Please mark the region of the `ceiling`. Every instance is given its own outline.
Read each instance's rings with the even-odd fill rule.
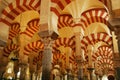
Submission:
[[[41,41],[41,37],[38,36],[39,28],[40,24],[43,24],[49,21],[50,27],[50,29],[54,31],[59,35],[58,39],[56,39],[52,47],[53,47],[53,63],[56,64],[57,59],[63,60],[62,63],[66,60],[68,48],[69,49],[73,50],[70,53],[70,58],[69,62],[73,65],[75,65],[75,69],[77,69],[77,64],[75,60],[76,52],[76,47],[77,43],[75,39],[76,39],[76,33],[79,33],[79,40],[81,41],[78,41],[79,45],[78,45],[83,57],[86,62],[88,62],[88,57],[89,53],[87,52],[90,48],[89,45],[93,45],[94,49],[94,53],[92,55],[92,59],[94,63],[98,58],[98,67],[102,64],[108,64],[107,68],[113,69],[113,60],[112,62],[113,54],[113,47],[112,34],[108,26],[108,23],[111,17],[115,17],[116,18],[120,17],[120,6],[119,4],[120,0],[112,0],[111,3],[107,0],[51,0],[50,11],[50,13],[42,13],[42,11],[46,10],[48,7],[40,4],[42,0],[0,0],[0,44],[2,45],[3,53],[4,57],[9,56],[11,51],[13,50],[13,46],[14,46],[14,49],[17,49],[16,44],[19,45],[23,45],[22,50],[24,46],[26,50],[23,50],[21,55],[24,56],[28,56],[30,60],[30,64],[32,65],[36,65],[37,63],[41,62],[42,57],[42,53],[40,53],[37,44],[39,44],[40,49],[43,49],[44,44]],[[12,27],[10,26],[17,27],[12,31],[15,32],[14,37],[11,37],[9,31]],[[15,35],[21,35],[20,39],[23,42],[19,43],[16,39]],[[35,31],[31,30],[34,28],[30,25],[35,26]],[[12,42],[14,45],[10,45],[8,44]],[[50,16],[50,21],[48,20],[48,16]],[[12,25],[11,26],[12,23],[17,23]],[[33,51],[30,50],[32,47]],[[31,31],[33,31],[34,32],[32,34]],[[56,54],[56,53],[60,53],[61,54]],[[43,1],[47,2],[47,0]],[[112,6],[109,5],[111,4]],[[1,55],[2,57],[2,52]]]

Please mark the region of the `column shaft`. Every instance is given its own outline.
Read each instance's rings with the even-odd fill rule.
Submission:
[[[42,80],[50,80],[50,78],[52,66],[51,61],[52,63],[52,50],[49,48],[47,48],[45,49],[43,55],[44,53],[42,60]]]
[[[74,33],[75,35],[76,49],[76,62],[77,60],[79,70],[78,71],[78,78],[81,80],[83,79],[83,67],[82,63],[83,61],[83,57],[81,49],[81,42],[80,44],[82,37],[83,37],[81,32],[79,31]]]
[[[115,75],[117,80],[120,80],[120,74],[119,76],[120,72],[120,63],[119,65],[120,61],[120,35],[119,37],[120,33],[119,31],[120,29],[119,27],[120,27],[120,26],[119,26],[115,27],[115,35],[113,31],[112,33],[113,38],[113,42],[114,54],[114,60],[113,58],[114,62],[115,73],[117,73]],[[116,38],[115,36],[116,33]]]
[[[93,73],[92,75],[94,68],[88,68],[90,76],[90,80],[93,80]]]

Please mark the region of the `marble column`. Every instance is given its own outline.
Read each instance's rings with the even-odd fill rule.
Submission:
[[[90,80],[93,80],[93,69],[94,71],[92,60],[93,47],[92,45],[88,45],[87,50],[88,48],[88,68],[87,68],[89,72],[90,76]]]
[[[88,80],[88,75],[87,66],[87,62],[88,61],[84,62],[84,79],[82,80]]]
[[[93,52],[93,46],[92,45],[88,45],[87,49],[88,51],[88,67],[93,68],[92,56]]]
[[[98,80],[98,75],[99,77],[98,72],[99,71],[95,71],[96,79],[97,80]]]
[[[112,37],[113,35],[112,39],[113,37],[113,41],[114,55],[114,60],[113,58],[114,61],[114,66],[116,75],[115,73],[116,77],[117,78],[115,79],[120,80],[120,74],[119,76],[120,72],[120,25],[116,25],[118,26],[114,26],[114,32],[112,32]]]
[[[90,67],[86,68],[88,69],[90,76],[90,80],[93,80],[93,72],[94,68]]]
[[[58,37],[56,33],[54,32],[53,31],[51,35],[49,32],[50,31],[45,30],[47,31],[41,31],[39,34],[40,38],[41,37],[44,44],[44,48],[42,60],[42,80],[50,80],[51,73],[52,67],[52,63],[51,65],[52,61],[52,48],[53,40],[57,38]]]
[[[43,54],[44,54],[42,61],[42,80],[50,80],[50,76],[52,67],[51,63],[52,61],[52,50],[49,48],[47,48],[45,49]]]
[[[79,80],[83,80],[83,61],[77,58],[76,57],[76,61],[78,65],[78,78]]]
[[[115,71],[116,75],[115,73],[116,79],[116,80],[120,80],[120,55],[118,53],[114,53],[114,60],[113,58],[114,62],[114,67]]]
[[[75,43],[76,49],[76,53],[75,51],[76,57],[76,61],[78,65],[78,78],[81,80],[83,79],[83,59],[84,61],[83,56],[84,55],[81,49],[81,41],[83,37],[83,31],[81,27],[79,26],[75,26],[74,29],[75,41],[76,45]]]
[[[65,47],[66,51],[65,49],[66,59],[66,69],[70,69],[70,65],[69,58],[71,54],[72,51],[70,47]]]
[[[29,64],[21,63],[19,65],[19,77],[18,75],[19,79],[20,80],[30,80],[30,73],[29,68]]]
[[[115,33],[117,41],[118,39],[117,44],[119,45],[117,45],[119,52],[120,55],[120,25],[116,25],[115,27],[114,25],[114,31]]]
[[[53,40],[57,39],[58,35],[57,36],[57,31],[55,27],[55,22],[53,25],[51,16],[52,14],[50,12],[50,8],[51,0],[41,0],[40,3],[41,4],[40,7],[40,30],[39,28],[40,32],[38,33],[41,38],[42,38],[44,45],[44,49],[42,61],[42,80],[50,80],[51,70],[52,66],[51,61],[52,63],[52,45],[51,47]],[[45,6],[46,5],[48,6]]]

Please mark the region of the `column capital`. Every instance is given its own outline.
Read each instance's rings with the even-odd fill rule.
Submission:
[[[77,57],[76,55],[76,61],[79,65],[80,64],[84,62],[81,56],[82,55],[78,55]]]
[[[88,45],[87,47],[88,51],[93,51],[94,49],[93,45]]]
[[[46,48],[50,48],[52,45],[54,40],[58,38],[58,34],[56,32],[52,31],[51,32],[47,30],[46,31],[42,31],[38,33],[39,35],[42,39],[41,39],[44,44],[44,45]]]
[[[58,38],[58,33],[57,33],[54,31],[44,30],[46,31],[41,31],[37,34],[42,38],[48,38],[48,37],[54,40]]]
[[[76,24],[80,23],[80,17],[78,18],[73,18],[73,22]]]
[[[44,43],[45,50],[47,48],[51,48],[53,43],[53,40],[49,37],[46,37],[42,38],[42,42]]]
[[[74,30],[74,34],[80,34],[82,37],[84,34],[84,29],[83,31],[82,27],[78,26],[76,26],[72,29]]]

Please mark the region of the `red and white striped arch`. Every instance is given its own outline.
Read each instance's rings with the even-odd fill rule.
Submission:
[[[62,14],[64,15],[60,15],[58,19],[58,29],[60,29],[64,27],[76,27],[77,26],[82,27],[83,31],[84,30],[86,29],[79,23],[75,23],[73,20],[73,17],[71,15],[67,14]]]
[[[111,48],[108,46],[100,46],[97,51],[97,52],[92,55],[93,59],[93,61],[97,60],[97,59],[100,55],[102,59],[103,58],[113,59],[113,52],[112,48]]]
[[[74,25],[73,20],[71,15],[63,14],[65,15],[60,15],[58,19],[58,29],[61,29],[63,27],[72,27]]]
[[[66,56],[60,53],[54,53],[53,56],[53,65],[60,64],[58,63],[60,58],[61,61],[65,61],[63,62],[66,63]],[[75,71],[79,68],[77,68],[77,64],[75,60],[75,57],[71,56],[70,58],[69,56],[69,63],[72,64],[73,67],[72,67]],[[64,66],[66,66],[66,64],[61,64]]]
[[[54,53],[53,56],[53,65],[54,65],[58,64],[58,60],[65,61],[66,61],[66,59],[65,55],[64,55],[60,53]]]
[[[8,57],[13,50],[19,51],[20,49],[19,45],[13,44],[8,45],[7,47],[5,47],[3,51],[6,53],[2,54],[7,57]]]
[[[34,42],[33,42],[29,44],[24,47],[24,53],[25,55],[29,55],[31,51],[32,52],[37,52],[41,50],[43,50],[44,46],[44,45],[41,40],[39,40]]]
[[[39,17],[38,19],[34,19],[30,21],[29,21],[27,25],[28,25],[25,31],[25,32],[22,33],[30,37],[31,39],[33,37],[35,33],[39,31]]]
[[[103,45],[105,46],[100,46],[97,51],[97,52],[92,55],[93,61],[96,61],[99,56],[99,58],[98,63],[97,61],[98,66],[101,66],[102,64],[102,68],[105,69],[106,68],[113,69],[113,59],[112,61],[113,57],[113,52],[112,48],[109,47],[109,46]]]
[[[103,59],[99,60],[97,64],[99,64],[97,65],[102,67],[102,69],[108,68],[111,69],[113,69],[113,61],[111,59],[101,58]]]
[[[62,11],[72,0],[51,0],[51,6],[50,10],[56,14],[58,17],[60,15]]]
[[[12,23],[9,29],[9,35],[8,39],[11,41],[14,37],[20,33],[20,24],[16,22],[17,23]]]
[[[34,10],[40,12],[40,4],[41,0],[15,0],[14,2],[8,5],[9,6],[5,8],[2,12],[2,16],[0,20],[1,23],[1,21],[8,25],[10,25],[10,24],[15,18],[17,16],[23,12],[30,10]]]
[[[58,49],[60,46],[69,47],[74,51],[75,51],[75,41],[73,40],[73,36],[72,38],[59,38],[56,40],[55,41],[55,42],[52,48],[53,48],[53,51],[51,52],[56,53],[56,51],[58,51],[57,47]]]
[[[107,25],[108,19],[109,18],[108,13],[104,8],[97,8],[95,9],[91,9],[86,11],[82,13],[80,23],[81,21],[81,25],[85,28],[89,26],[91,24],[97,22],[102,23]]]
[[[40,51],[38,56],[33,58],[33,64],[35,65],[40,62],[41,63],[42,63],[42,61],[43,53],[41,52]],[[42,65],[43,64],[41,64],[41,65]]]
[[[69,59],[70,61],[69,62],[73,64],[78,64],[76,62],[76,58],[75,54],[72,54]]]
[[[81,41],[81,48],[86,51],[88,45],[91,44],[93,45],[99,41],[105,42],[106,43],[110,46],[112,46],[112,39],[107,33],[99,32],[101,33],[98,33],[94,34],[96,33],[92,34],[88,35],[89,36],[84,36],[82,40]]]

